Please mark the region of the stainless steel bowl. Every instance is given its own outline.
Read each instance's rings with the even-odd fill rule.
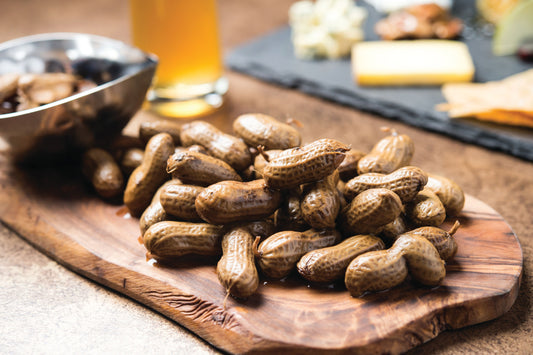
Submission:
[[[13,40],[0,44],[0,74],[18,73],[70,72],[96,82],[97,87],[78,93],[66,98],[35,108],[13,113],[0,114],[0,138],[6,141],[10,147],[10,152],[15,161],[24,162],[36,162],[64,160],[78,156],[80,152],[92,145],[105,143],[117,135],[140,108],[153,78],[157,64],[156,57],[119,41],[93,35],[73,33],[51,33],[31,36]]]

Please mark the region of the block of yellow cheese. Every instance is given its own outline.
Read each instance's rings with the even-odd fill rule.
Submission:
[[[463,42],[443,40],[412,40],[410,41],[385,41],[361,42],[355,45],[352,50],[352,69],[355,80],[359,85],[439,85],[451,82],[471,82],[474,75],[474,65],[467,46]]]

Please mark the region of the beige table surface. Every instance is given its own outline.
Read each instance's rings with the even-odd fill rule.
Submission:
[[[182,327],[145,307],[70,271],[40,253],[4,225],[0,225],[0,354],[112,353],[145,354],[216,353],[220,352]],[[308,116],[327,113],[330,117],[341,116],[352,117],[359,130],[353,134],[367,150],[380,137],[379,126],[391,125],[410,135],[418,143],[415,163],[431,171],[452,177],[470,194],[492,206],[506,219],[520,239],[524,255],[524,273],[518,299],[510,311],[497,320],[459,330],[445,332],[436,339],[411,351],[415,354],[497,354],[501,353],[524,354],[533,353],[533,322],[531,310],[533,238],[533,164],[505,155],[423,131],[339,106],[289,90],[273,86],[239,74],[228,72],[230,87],[228,116],[250,111],[264,112],[280,116]],[[82,32],[102,35],[130,42],[127,0],[85,0],[26,0],[12,1],[2,0],[0,4],[0,42],[27,35],[48,32]],[[293,2],[286,0],[264,1],[220,0],[221,36],[226,50],[287,23],[287,8]],[[133,123],[154,117],[146,112],[140,112]]]

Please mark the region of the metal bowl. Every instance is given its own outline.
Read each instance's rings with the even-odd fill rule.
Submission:
[[[14,113],[0,114],[0,139],[5,140],[10,147],[10,152],[14,160],[20,162],[46,162],[76,158],[85,148],[98,144],[103,144],[118,135],[131,118],[141,107],[154,75],[158,58],[119,41],[93,35],[74,33],[52,33],[31,36],[13,40],[0,44],[0,74],[21,73],[70,72],[95,82],[98,86],[57,101],[38,107]]]

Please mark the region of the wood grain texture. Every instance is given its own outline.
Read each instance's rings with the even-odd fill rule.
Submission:
[[[283,281],[263,279],[257,294],[244,301],[229,299],[225,310],[222,305],[226,293],[218,282],[215,271],[217,259],[187,257],[167,265],[154,265],[146,261],[144,248],[136,241],[140,233],[137,220],[121,213],[122,205],[100,201],[83,181],[76,166],[59,169],[42,169],[37,176],[32,170],[13,167],[1,156],[0,183],[0,216],[3,221],[37,248],[70,269],[135,299],[185,326],[215,346],[234,353],[259,353],[268,351],[302,353],[312,350],[333,353],[400,353],[435,337],[444,330],[458,328],[496,318],[507,311],[517,297],[522,270],[522,251],[517,238],[502,217],[483,202],[468,195],[464,212],[459,218],[462,225],[456,235],[459,248],[456,256],[447,266],[447,275],[442,285],[432,289],[406,282],[393,290],[368,295],[362,298],[352,298],[342,285],[316,286],[292,275]]]

